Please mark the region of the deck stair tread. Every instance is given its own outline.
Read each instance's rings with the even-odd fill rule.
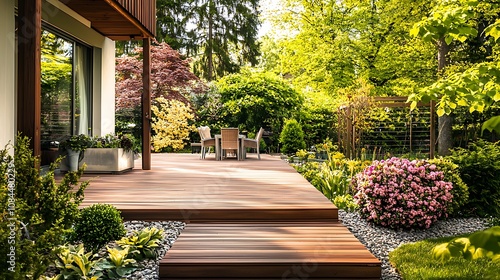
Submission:
[[[243,277],[280,279],[285,276],[292,277],[282,279],[295,279],[299,276],[307,274],[308,279],[313,279],[325,277],[329,279],[346,278],[380,279],[380,261],[371,254],[341,223],[292,223],[262,224],[216,223],[188,224],[178,239],[160,262],[160,279],[188,279],[200,277],[211,278],[238,278]]]

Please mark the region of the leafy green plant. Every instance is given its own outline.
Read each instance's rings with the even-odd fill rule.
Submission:
[[[137,263],[136,259],[129,258],[129,248],[127,247],[123,249],[119,248],[111,248],[107,248],[108,255],[106,259],[99,261],[98,265],[98,270],[103,271],[103,279],[122,279],[127,275],[133,273],[137,268]]]
[[[356,210],[359,209],[359,204],[355,203],[353,198],[351,194],[347,194],[343,195],[340,195],[336,196],[333,200],[334,205],[338,208],[347,211],[351,212]]]
[[[79,182],[84,169],[65,174],[63,178],[56,182],[54,173],[60,159],[50,166],[44,174],[39,173],[39,159],[33,155],[28,138],[18,135],[14,149],[14,156],[9,155],[10,145],[0,152],[0,214],[0,243],[6,245],[0,247],[0,261],[2,265],[0,271],[0,279],[36,279],[45,272],[49,264],[57,258],[52,249],[64,243],[79,212],[78,207],[84,196],[84,190],[89,185],[89,181]],[[7,264],[10,258],[7,254],[15,254],[15,267]],[[15,184],[9,183],[9,178],[15,178]],[[14,208],[8,203],[15,202]],[[15,223],[8,219],[14,217]]]
[[[400,246],[393,251],[389,253],[389,260],[392,265],[400,274],[403,279],[443,279],[447,280],[466,279],[488,279],[487,275],[491,275],[490,279],[498,279],[497,275],[500,275],[500,266],[489,259],[485,258],[470,260],[463,258],[452,258],[444,263],[438,261],[433,257],[432,252],[434,247],[444,242],[449,242],[458,237],[464,237],[467,235],[461,235],[454,237],[446,237],[434,239],[429,239],[413,243],[407,243]]]
[[[494,143],[487,142],[483,140],[479,140],[469,145],[467,149],[459,148],[452,151],[450,156],[445,157],[458,165],[458,169],[460,177],[469,189],[469,200],[462,208],[465,215],[476,215],[481,217],[496,216],[500,216],[500,142]]]
[[[294,119],[290,119],[285,122],[284,127],[280,135],[280,143],[282,144],[281,148],[281,152],[287,154],[292,154],[301,149],[305,149],[304,133],[303,133],[301,125]]]
[[[147,259],[153,259],[157,257],[157,251],[158,243],[163,239],[164,231],[160,229],[152,227],[153,228],[145,228],[139,231],[135,231],[131,236],[124,237],[116,243],[123,248],[129,248],[131,254],[134,258],[138,260]]]
[[[440,262],[445,262],[453,258],[462,257],[468,260],[473,260],[481,258],[487,258],[500,265],[500,226],[495,226],[485,230],[476,232],[467,237],[456,238],[448,242],[440,244],[434,247],[432,251],[433,257]]]
[[[74,151],[83,151],[85,150],[92,145],[92,140],[89,136],[82,134],[78,134],[80,135],[73,135],[61,141],[60,148],[64,149],[65,150],[70,149]]]
[[[333,201],[336,196],[342,196],[349,193],[353,193],[353,189],[351,187],[351,182],[354,175],[362,170],[369,163],[356,160],[348,160],[341,152],[328,152],[328,160],[320,166],[319,176],[316,187],[319,190],[328,198]]]
[[[94,204],[81,210],[80,216],[76,222],[74,228],[77,239],[83,242],[87,250],[97,250],[110,241],[117,240],[125,235],[126,231],[123,224],[123,221],[118,210],[113,205],[107,204]]]
[[[346,194],[348,192],[350,179],[346,176],[344,174],[342,170],[328,168],[325,163],[319,174],[321,179],[321,184],[319,185],[319,189],[329,200],[333,200],[337,196]]]
[[[102,275],[97,266],[98,261],[93,259],[93,255],[91,251],[86,253],[83,244],[79,244],[78,246],[70,245],[59,247],[57,257],[55,264],[56,268],[59,270],[59,274],[54,277],[48,279],[60,280],[64,279],[75,280],[94,280],[99,279]]]
[[[306,162],[299,165],[293,165],[294,168],[306,179],[329,199],[334,202],[336,206],[342,209],[354,210],[358,208],[356,204],[351,204],[353,190],[351,183],[353,176],[364,169],[371,162],[367,161],[346,159],[342,153],[338,152],[333,152],[334,147],[324,146],[325,151],[328,151],[328,160],[322,163],[316,162]],[[305,156],[305,150],[300,151],[296,154]]]
[[[111,134],[107,134],[104,136],[98,136],[90,138],[90,144],[89,148],[122,148],[126,151],[131,151],[138,152],[134,146],[134,142],[135,140],[132,135],[124,135],[116,136]]]
[[[304,149],[300,149],[294,154],[298,157],[301,162],[305,162],[306,161],[310,158],[314,158],[314,155],[310,153]]]

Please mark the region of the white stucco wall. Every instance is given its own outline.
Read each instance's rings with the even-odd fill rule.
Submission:
[[[100,130],[101,135],[115,132],[115,42],[107,38],[106,38],[102,47],[102,57],[101,90],[101,115],[99,123],[96,127],[100,126],[101,132]]]
[[[93,134],[98,136],[110,133],[114,133],[115,125],[115,42],[97,32],[89,27],[89,23],[81,19],[76,13],[57,1],[52,0],[43,3],[43,10],[42,19],[50,24],[83,42],[93,47],[94,57],[93,63],[94,75],[92,79],[93,85]],[[4,2],[9,0],[0,0]]]
[[[15,133],[15,55],[15,32],[14,1],[10,0],[0,0],[0,149],[3,149],[7,143],[14,143]]]

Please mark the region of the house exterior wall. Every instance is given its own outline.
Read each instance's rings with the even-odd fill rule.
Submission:
[[[88,26],[78,15],[67,8],[53,6],[49,1],[43,3],[42,16],[43,21],[67,33],[81,41],[93,47],[94,52],[93,69],[93,117],[93,135],[104,135],[108,133],[114,133],[115,119],[115,107],[114,103],[115,87],[115,42],[103,36]],[[0,0],[0,32],[1,36],[0,45],[0,150],[8,143],[14,143],[16,132],[16,107],[15,103],[16,91],[16,63],[15,59],[17,55],[15,39],[15,1],[9,0]]]
[[[0,0],[0,32],[1,36],[0,43],[0,149],[3,149],[7,143],[14,143],[15,133],[15,123],[16,119],[15,110],[15,59],[16,55],[15,32],[15,18],[14,14],[15,10],[14,1],[10,0]]]
[[[57,1],[50,0],[43,4],[42,20],[46,22],[85,43],[93,47],[94,56],[93,65],[92,90],[93,88],[93,114],[92,118],[93,126],[93,135],[101,136],[110,133],[114,133],[115,127],[115,43],[110,39],[93,30],[88,22],[66,6]]]

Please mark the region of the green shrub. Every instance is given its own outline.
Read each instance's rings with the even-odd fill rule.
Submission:
[[[468,186],[466,185],[460,177],[457,165],[447,159],[441,158],[438,158],[427,161],[430,163],[436,165],[438,170],[443,172],[444,177],[444,181],[453,183],[453,188],[451,191],[453,198],[451,203],[447,209],[447,213],[452,216],[457,216],[461,215],[461,211],[463,206],[468,202],[469,196]]]
[[[189,106],[180,101],[174,99],[172,100],[165,99],[164,97],[157,97],[150,108],[153,114],[151,127],[154,132],[151,138],[155,152],[163,151],[163,149],[170,148],[174,151],[182,150],[188,142],[190,133],[196,129],[193,123],[195,116]]]
[[[280,135],[281,152],[285,154],[293,154],[297,151],[301,149],[306,149],[306,144],[304,140],[304,134],[301,126],[294,118],[289,120],[285,121],[284,127]]]
[[[78,240],[84,242],[86,250],[92,250],[96,251],[110,241],[117,240],[124,236],[126,232],[120,213],[114,206],[107,204],[94,204],[81,210],[80,216],[75,225],[75,233]]]
[[[495,216],[500,216],[500,142],[494,143],[490,143],[483,140],[480,140],[475,143],[470,144],[468,149],[459,148],[452,151],[451,155],[446,158],[458,165],[460,176],[463,181],[469,188],[469,200],[463,208],[465,215],[476,215],[482,217]]]
[[[52,249],[66,242],[66,238],[78,214],[78,206],[83,199],[83,192],[89,182],[78,183],[84,169],[67,173],[58,184],[54,177],[54,171],[60,160],[51,165],[48,171],[42,175],[36,166],[39,166],[39,159],[35,157],[29,147],[29,141],[27,137],[18,136],[14,148],[14,157],[10,156],[8,146],[0,152],[0,244],[0,262],[2,263],[0,271],[0,279],[38,279],[46,270],[49,264],[55,260],[56,256]],[[9,253],[15,254],[15,268],[9,264],[10,258]],[[15,187],[11,189],[8,180],[12,175],[15,179]],[[10,239],[11,233],[15,235]],[[9,201],[14,203],[9,205]]]
[[[274,132],[266,137],[266,143],[271,151],[275,151],[278,144],[279,131],[283,128],[285,118],[290,118],[298,113],[299,109],[302,109],[303,98],[302,94],[295,90],[285,81],[276,75],[269,73],[256,73],[248,71],[224,76],[215,83],[216,90],[210,93],[210,97],[198,107],[197,114],[202,122],[207,121],[211,126],[230,127],[238,127],[242,130],[253,131],[258,131],[260,127],[264,127],[268,131]]]

